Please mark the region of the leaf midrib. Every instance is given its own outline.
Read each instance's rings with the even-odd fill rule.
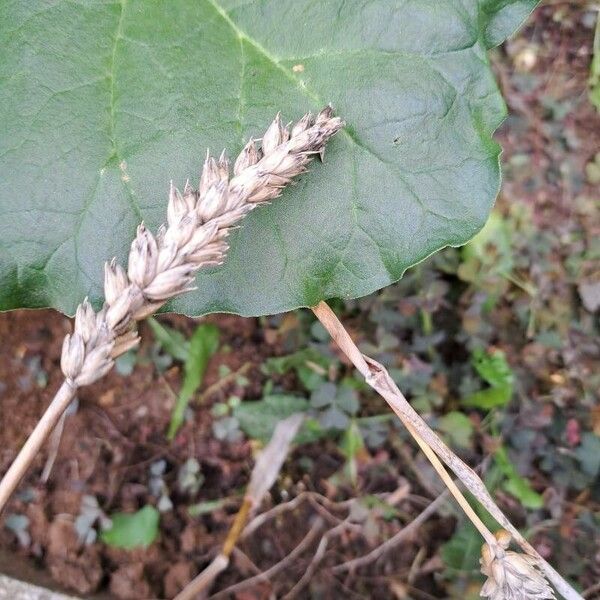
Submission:
[[[142,221],[142,213],[131,186],[125,178],[124,168],[122,166],[124,161],[119,152],[116,140],[116,114],[115,91],[116,58],[117,54],[117,49],[120,40],[124,39],[123,30],[125,11],[127,4],[127,0],[119,0],[120,13],[111,52],[109,71],[109,138],[111,142],[112,152],[105,164],[105,167],[112,159],[116,159],[119,172],[119,179],[125,191],[130,204],[139,221]]]

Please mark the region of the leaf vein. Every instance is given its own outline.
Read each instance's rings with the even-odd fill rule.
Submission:
[[[112,153],[104,166],[106,166],[114,157],[119,165],[123,164],[124,158],[120,155],[116,139],[116,112],[115,85],[116,63],[117,50],[119,41],[123,39],[123,27],[127,0],[119,0],[120,12],[115,35],[112,47],[108,78],[109,78],[109,136],[112,147]],[[119,177],[124,188],[129,202],[138,220],[142,220],[142,214],[138,203],[136,199],[128,178],[124,177]]]

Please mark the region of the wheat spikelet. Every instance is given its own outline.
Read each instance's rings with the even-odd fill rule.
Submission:
[[[500,530],[495,535],[497,543],[482,545],[482,556],[480,560],[481,572],[488,578],[481,589],[481,596],[493,600],[539,600],[554,599],[555,595],[545,578],[538,569],[538,562],[534,557],[507,550],[511,540],[510,534],[504,530]]]
[[[142,222],[132,243],[126,272],[114,259],[105,265],[104,306],[97,314],[86,298],[77,309],[73,333],[66,336],[62,347],[61,368],[69,385],[74,388],[92,383],[107,373],[113,365],[114,358],[135,346],[139,342],[134,323],[152,314],[171,298],[191,290],[196,273],[200,268],[222,264],[228,249],[226,239],[232,227],[256,206],[276,198],[291,179],[304,171],[308,163],[316,154],[323,155],[325,144],[342,126],[341,120],[333,115],[332,107],[326,107],[314,118],[309,112],[290,130],[282,124],[279,113],[263,136],[260,149],[252,138],[235,161],[231,179],[229,161],[223,152],[218,160],[207,155],[197,191],[187,183],[182,193],[171,184],[167,213],[167,225],[161,226],[155,238]]]

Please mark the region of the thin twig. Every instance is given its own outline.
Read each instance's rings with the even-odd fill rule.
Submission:
[[[427,552],[425,547],[421,546],[419,549],[412,562],[406,579],[407,584],[412,586],[416,578],[419,573],[421,564],[426,556]]]
[[[30,465],[48,437],[54,429],[62,415],[75,396],[76,388],[66,381],[61,386],[40,420],[6,473],[0,483],[0,513],[4,507]]]
[[[475,472],[451,451],[408,402],[384,367],[372,359],[362,354],[331,308],[323,301],[311,309],[341,349],[364,377],[366,382],[387,401],[390,406],[419,444],[426,444],[452,470],[465,486],[504,529],[508,531],[523,550],[535,559],[540,568],[555,587],[567,600],[582,600],[582,598],[518,531],[495,503],[484,484]],[[496,540],[485,540],[491,546],[496,544]],[[451,490],[454,494],[457,490]]]
[[[322,537],[311,561],[301,578],[283,598],[282,600],[293,600],[304,588],[310,581],[323,558],[327,549],[329,541],[332,537],[337,536],[350,527],[354,526],[348,519],[343,521],[331,529]]]
[[[319,514],[333,525],[337,525],[341,523],[344,519],[339,518],[333,514],[323,506],[313,497],[309,496],[308,501],[314,509]]]
[[[436,490],[435,483],[432,479],[428,479],[420,468],[419,469],[412,457],[409,449],[405,445],[404,441],[400,438],[395,438],[392,442],[393,446],[397,451],[412,473],[421,487],[433,497],[437,497],[439,493],[439,489]]]
[[[428,442],[423,439],[422,432],[417,432],[417,426],[430,432],[444,447],[447,455],[455,456],[426,424],[411,406],[416,419],[412,414],[408,416],[393,405],[391,405],[449,490],[488,544],[495,544],[495,538],[472,508],[451,478]],[[341,323],[326,303],[322,302],[312,310],[335,340],[340,348],[344,351],[365,377],[366,381],[381,394],[381,382],[376,380],[377,375],[386,374],[378,379],[386,383],[389,376],[384,368],[360,352]],[[376,365],[377,372],[372,371]],[[408,403],[402,395],[403,402]]]
[[[405,423],[407,428],[442,480],[450,492],[473,524],[488,543],[494,543],[494,536],[485,525],[481,519],[475,512],[446,470],[437,456],[430,447],[415,430],[411,424]]]
[[[250,497],[246,496],[237,514],[225,540],[222,552],[225,556],[229,557],[240,536],[251,510],[253,503],[252,499]]]
[[[299,506],[302,502],[306,501],[311,492],[302,492],[290,501],[277,505],[253,518],[247,525],[239,538],[244,539],[253,533],[257,529],[261,527],[265,523],[283,513],[293,510]]]
[[[274,483],[288,454],[291,444],[305,417],[301,414],[294,414],[278,423],[268,444],[257,457],[245,495],[242,505],[235,517],[224,542],[221,551],[211,564],[195,578],[176,596],[175,600],[191,600],[199,596],[204,597],[208,592],[216,577],[228,566],[231,554],[243,531],[251,511],[254,507],[258,507],[264,496]]]
[[[245,528],[239,539],[244,539],[250,535],[268,521],[284,513],[296,509],[301,503],[311,500],[321,503],[331,510],[339,510],[347,508],[355,501],[353,499],[337,502],[332,501],[318,492],[308,491],[303,491],[294,498],[284,503],[279,504],[268,510],[256,516]]]
[[[268,569],[261,573],[237,583],[211,596],[211,600],[234,594],[253,585],[268,581],[278,573],[295,562],[316,539],[324,525],[324,520],[318,516],[307,533],[295,548],[280,561]]]
[[[260,568],[253,562],[249,556],[238,547],[234,547],[231,555],[235,562],[243,568],[245,568],[256,574],[262,573],[261,572]]]
[[[591,600],[592,596],[590,596],[596,592],[600,592],[600,582],[599,582],[584,590],[583,595],[584,599],[589,599]]]
[[[335,566],[332,570],[335,573],[346,571],[351,571],[376,561],[407,538],[433,515],[448,498],[449,492],[446,490],[434,500],[416,517],[411,522],[405,526],[392,537],[367,554],[363,556],[350,560]]]
[[[174,600],[197,600],[200,598],[205,598],[208,590],[218,575],[226,569],[229,564],[230,558],[222,553],[219,553],[205,569],[176,596]]]
[[[237,378],[246,374],[254,364],[251,362],[246,362],[238,369],[226,375],[208,387],[206,389],[203,393],[201,393],[196,402],[197,404],[202,405],[211,397],[232,382],[234,382]]]

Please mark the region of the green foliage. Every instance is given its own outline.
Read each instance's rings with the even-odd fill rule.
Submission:
[[[514,376],[512,370],[506,360],[504,352],[498,350],[488,353],[478,350],[473,353],[473,364],[479,375],[492,387],[509,387],[511,390],[514,382]]]
[[[544,507],[544,502],[542,496],[533,490],[529,482],[519,475],[515,466],[510,460],[507,452],[504,447],[500,447],[494,454],[494,461],[501,472],[505,479],[501,484],[504,489],[515,497],[527,508],[534,509],[538,509]]]
[[[346,430],[350,423],[351,417],[355,415],[359,408],[358,396],[355,390],[351,387],[347,385],[337,385],[331,382],[325,382],[311,394],[310,405],[319,411],[319,422],[324,429],[329,429]]]
[[[477,530],[469,521],[464,521],[458,528],[450,540],[443,545],[441,554],[444,564],[450,575],[454,572],[463,574],[474,575],[479,571],[479,559],[481,555],[481,547],[483,542],[480,534]]]
[[[315,348],[311,347],[307,347],[289,355],[271,358],[265,361],[263,368],[264,372],[269,375],[277,374],[281,375],[291,371],[294,371],[305,388],[309,391],[313,391],[322,385],[325,376],[329,367],[333,362],[331,358],[325,356]]]
[[[224,266],[198,275],[198,289],[174,301],[169,308],[192,316],[217,311],[256,315],[313,305],[325,297],[360,297],[399,279],[407,268],[444,246],[463,244],[483,226],[499,186],[499,146],[490,136],[506,114],[485,51],[512,33],[536,4],[531,0],[380,2],[350,8],[340,0],[317,3],[307,0],[234,1],[222,0],[82,4],[56,3],[43,8],[24,0],[3,4],[0,13],[2,60],[0,199],[0,309],[51,306],[71,314],[86,294],[97,307],[102,299],[102,262],[115,256],[124,264],[134,230],[142,219],[154,230],[164,219],[169,179],[181,185],[197,172],[207,147],[235,155],[250,136],[260,136],[278,110],[289,120],[331,102],[348,126],[328,147],[326,160],[270,207],[254,212],[231,238],[231,250]]]
[[[232,415],[233,411],[240,405],[241,399],[237,396],[230,396],[226,402],[219,402],[214,404],[211,409],[211,413],[215,419],[212,425],[213,433],[216,439],[232,442],[239,440],[243,434],[240,428],[238,419]]]
[[[171,418],[167,435],[168,439],[172,440],[183,422],[185,411],[191,398],[201,385],[208,362],[211,356],[217,351],[219,343],[219,331],[217,327],[211,324],[201,324],[196,329],[189,342],[188,354],[184,364],[184,379]]]
[[[514,32],[514,23],[524,21],[539,3],[540,0],[480,0],[479,7],[482,20],[486,25],[484,31],[485,39],[488,47],[492,47],[498,45]]]
[[[201,470],[201,467],[197,459],[193,458],[189,458],[180,468],[178,475],[178,483],[179,491],[193,496],[197,494],[204,482],[204,476]]]
[[[512,398],[514,382],[514,375],[506,360],[505,354],[499,350],[495,350],[489,354],[480,349],[476,349],[473,354],[473,365],[481,378],[488,383],[490,387],[475,393],[462,400],[465,405],[487,410],[496,407],[505,406]]]
[[[483,541],[480,534],[470,522],[466,521],[459,525],[451,539],[441,547],[441,557],[444,564],[443,579],[447,580],[445,597],[456,598],[463,600],[479,600],[483,578],[479,571],[479,558]]]
[[[243,402],[233,410],[234,417],[238,420],[240,428],[250,437],[261,441],[265,443],[269,441],[278,422],[296,413],[308,411],[309,405],[308,401],[300,397],[280,394],[265,396],[261,401]],[[295,438],[296,443],[306,443],[321,438],[324,433],[317,422],[307,420]]]
[[[147,321],[151,328],[155,338],[164,351],[180,362],[185,363],[189,354],[189,342],[181,332],[162,324],[154,318],[149,318]]]
[[[484,227],[462,250],[463,263],[458,271],[464,280],[477,282],[479,278],[489,275],[490,270],[498,274],[507,274],[511,272],[513,267],[513,255],[511,245],[511,235],[510,226],[504,218],[497,212],[492,212]]]
[[[160,323],[151,317],[148,321],[157,341],[165,351],[177,360],[184,363],[184,375],[182,385],[171,418],[167,434],[169,440],[173,439],[184,420],[185,412],[190,400],[202,383],[207,365],[210,358],[217,350],[219,345],[219,330],[215,325],[203,323],[198,326],[189,341],[181,332]]]
[[[369,417],[363,417],[358,420],[362,436],[367,446],[371,449],[379,449],[384,443],[386,441],[389,430],[389,424],[391,420],[395,419],[395,416],[388,413],[387,414],[377,415]]]
[[[214,435],[216,439],[228,442],[234,442],[239,440],[242,436],[239,420],[233,416],[225,416],[214,421],[212,427]]]
[[[223,507],[227,503],[227,499],[219,499],[215,500],[212,500],[200,502],[189,506],[187,511],[190,517],[196,518],[206,514],[210,514]]]
[[[364,450],[365,444],[359,427],[356,420],[352,420],[342,436],[341,449],[346,459],[344,470],[351,483],[356,486],[358,479],[358,465],[357,458],[360,452]]]
[[[600,472],[600,437],[591,432],[587,432],[582,435],[581,443],[575,452],[576,456],[580,463],[583,472],[591,478],[597,477]]]
[[[110,516],[112,523],[111,527],[101,532],[100,539],[108,545],[124,549],[129,550],[139,547],[147,547],[153,543],[158,534],[160,515],[157,509],[147,504],[146,506],[134,513],[117,513]]]
[[[473,429],[473,425],[471,421],[464,413],[457,411],[451,411],[441,417],[438,421],[436,428],[447,436],[451,444],[460,448],[470,448],[472,443]]]

